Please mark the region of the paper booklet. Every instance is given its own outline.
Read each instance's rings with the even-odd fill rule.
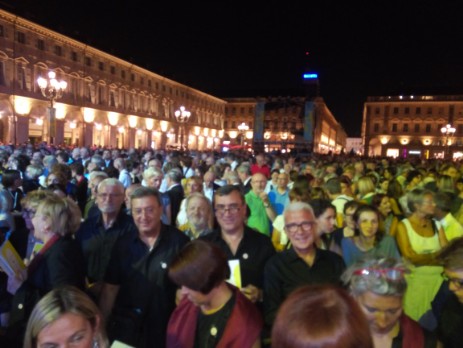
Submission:
[[[26,267],[23,261],[9,240],[7,240],[0,246],[0,268],[10,277],[21,274]]]

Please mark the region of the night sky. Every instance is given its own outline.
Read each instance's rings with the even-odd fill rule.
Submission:
[[[303,95],[302,74],[305,70],[319,73],[320,95],[349,136],[360,136],[363,104],[368,96],[411,94],[463,94],[463,6],[460,1],[335,1],[240,1],[217,1],[213,2],[81,0],[77,1],[37,0],[0,0],[0,7],[44,26],[150,70],[218,97],[242,97]]]

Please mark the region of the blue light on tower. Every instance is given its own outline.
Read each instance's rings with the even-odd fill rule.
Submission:
[[[303,75],[303,79],[306,80],[311,80],[318,79],[318,74],[316,73],[304,73]]]

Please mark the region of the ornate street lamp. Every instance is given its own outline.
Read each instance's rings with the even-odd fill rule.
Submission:
[[[39,77],[37,80],[38,85],[41,89],[42,95],[50,101],[49,114],[49,132],[50,142],[52,145],[56,136],[56,110],[54,107],[54,101],[59,99],[62,97],[63,93],[67,86],[67,82],[63,81],[64,80],[58,81],[56,78],[56,74],[53,70],[48,73],[48,78]]]
[[[244,122],[243,122],[237,126],[237,128],[239,131],[241,135],[241,147],[243,146],[244,138],[245,133],[249,130],[249,126]]]
[[[288,132],[281,132],[280,135],[281,141],[282,139],[281,149],[282,153],[286,153],[286,143],[288,139],[289,135]]]
[[[453,136],[453,135],[456,131],[456,128],[451,126],[452,125],[448,124],[447,125],[441,128],[441,132],[445,138],[445,148],[444,150],[446,154],[444,157],[448,157],[448,156],[450,152],[450,147],[449,138]]]
[[[179,110],[175,111],[175,115],[176,119],[181,125],[180,124],[180,129],[182,129],[183,128],[181,136],[181,147],[183,150],[184,144],[184,139],[186,131],[186,126],[185,128],[184,124],[187,123],[191,115],[191,112],[187,111],[184,106],[181,106]],[[188,141],[187,144],[188,146]]]

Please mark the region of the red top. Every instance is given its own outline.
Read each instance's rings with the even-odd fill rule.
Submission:
[[[263,325],[263,321],[260,313],[253,303],[248,300],[237,288],[231,287],[236,297],[235,304],[228,320],[221,338],[216,348],[238,348],[251,347],[257,340],[260,336]],[[166,348],[193,348],[195,341],[196,330],[199,307],[195,305],[185,296],[184,297],[172,314],[168,323]]]
[[[251,167],[251,171],[252,175],[259,173],[263,174],[268,180],[270,177],[271,171],[269,166],[265,164],[262,166],[256,165],[258,164],[253,164]]]

